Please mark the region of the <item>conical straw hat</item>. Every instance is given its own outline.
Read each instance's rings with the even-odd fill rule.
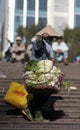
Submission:
[[[48,33],[50,37],[51,36],[58,37],[60,35],[49,25],[47,25],[47,26],[43,28],[43,29],[36,33],[36,35],[41,35],[45,33]]]

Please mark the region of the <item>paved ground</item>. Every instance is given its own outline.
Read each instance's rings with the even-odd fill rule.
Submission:
[[[23,69],[24,65],[20,63],[16,63],[12,64],[13,63],[8,63],[0,62],[0,71],[7,75],[7,79],[0,79],[0,130],[80,130],[80,64],[74,64],[70,63],[69,66],[64,66],[64,64],[57,64],[57,66],[61,68],[61,69],[65,74],[66,75],[65,78],[69,80],[73,80],[75,82],[75,86],[78,88],[75,90],[71,90],[71,91],[69,94],[66,88],[62,88],[61,92],[58,94],[53,95],[50,100],[50,101],[53,105],[54,109],[54,112],[50,114],[52,118],[50,122],[44,123],[46,122],[29,122],[23,115],[20,111],[15,109],[14,107],[7,104],[3,101],[3,99],[8,89],[11,82],[13,81],[22,82],[22,77]]]
[[[24,65],[21,63],[16,63],[4,62],[0,62],[0,71],[8,77],[6,78],[11,78],[9,79],[13,78],[11,79],[21,78],[22,77]]]
[[[23,71],[24,65],[20,63],[16,63],[4,62],[0,62],[0,71],[1,71],[5,74],[6,74],[8,78],[21,78]],[[76,63],[71,63],[67,66],[66,66],[62,63],[58,64],[55,65],[59,67],[60,67],[62,71],[65,75],[65,78],[70,79],[80,79],[80,64]]]
[[[61,63],[62,64],[57,64],[57,66],[59,66],[64,73],[65,74],[65,78],[70,79],[79,79],[80,81],[80,63],[71,63],[67,66],[65,66],[65,65]]]

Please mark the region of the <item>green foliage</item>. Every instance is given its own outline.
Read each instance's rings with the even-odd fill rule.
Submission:
[[[27,44],[30,43],[30,39],[35,36],[36,33],[41,30],[41,29],[45,26],[40,23],[39,25],[32,25],[28,27],[24,28],[21,26],[18,28],[17,32],[19,36],[24,37],[25,36],[27,40]]]
[[[78,55],[80,55],[80,28],[68,29],[68,28],[64,30],[64,40],[68,43],[69,49],[69,58],[71,62],[73,59],[74,58]]]
[[[2,52],[0,52],[0,61],[2,58]]]
[[[75,87],[75,83],[72,81],[65,81],[64,80],[63,85],[68,91],[68,94],[70,94],[70,91],[73,89],[74,90],[78,89]]]
[[[24,36],[25,28],[24,28],[21,26],[20,26],[17,31],[18,35],[22,37]]]
[[[72,81],[64,81],[63,84],[64,87],[67,88],[71,86],[74,86],[74,82]]]
[[[32,72],[36,71],[37,67],[37,62],[33,60],[30,60],[26,66],[25,65],[24,72],[29,71],[34,71]]]

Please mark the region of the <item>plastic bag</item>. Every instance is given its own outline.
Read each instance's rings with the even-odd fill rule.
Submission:
[[[24,84],[20,84],[15,82],[12,82],[10,85],[10,86],[4,98],[4,101],[20,109],[23,109],[27,107],[28,105],[29,99],[27,99],[28,95],[29,95],[25,88],[25,85]]]

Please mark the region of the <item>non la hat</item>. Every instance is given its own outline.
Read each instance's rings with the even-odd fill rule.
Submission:
[[[20,36],[17,36],[16,40],[22,40]]]
[[[52,26],[48,25],[46,26],[38,32],[37,31],[36,35],[48,34],[49,36],[58,37],[59,35]]]

